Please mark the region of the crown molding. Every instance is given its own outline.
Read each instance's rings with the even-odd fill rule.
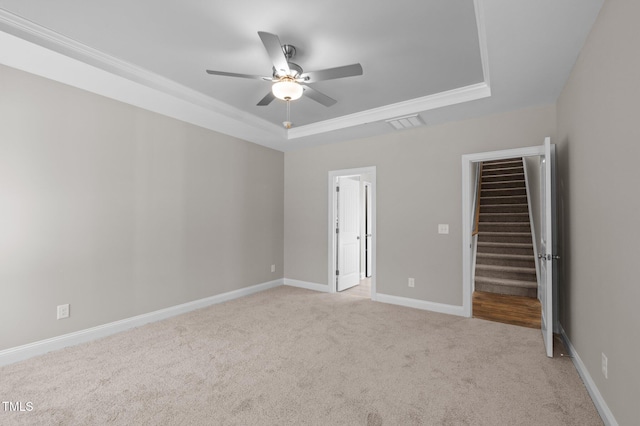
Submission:
[[[491,91],[488,83],[480,83],[401,102],[340,117],[293,128],[288,131],[288,139],[294,139],[342,129],[374,122],[381,121],[400,116],[409,115],[456,104],[480,99],[491,96]]]
[[[484,14],[482,6],[483,0],[474,0],[474,4],[481,62],[484,82],[397,103],[332,119],[314,123],[290,129],[287,133],[287,139],[295,139],[366,124],[373,122],[391,119],[401,116],[415,114],[434,109],[480,99],[491,96],[490,76],[489,72],[488,53]]]
[[[216,131],[268,146],[285,139],[286,132],[278,126],[150,71],[104,53],[0,8],[0,30],[6,34],[0,34],[0,63],[57,81],[204,127]]]
[[[255,117],[231,106],[152,72],[112,56],[44,27],[0,8],[0,29],[28,41],[78,60],[85,63],[145,85],[207,108],[215,112],[246,120]]]
[[[490,77],[488,57],[488,47],[486,33],[486,29],[484,11],[482,5],[483,0],[474,0],[474,5],[475,11],[479,45],[484,82],[490,87]]]

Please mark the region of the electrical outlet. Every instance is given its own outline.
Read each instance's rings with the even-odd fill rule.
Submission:
[[[602,372],[606,380],[607,378],[608,380],[608,360],[607,356],[603,353],[602,354]]]
[[[275,265],[271,265],[271,271],[272,273],[276,271],[276,267]]]
[[[447,224],[439,224],[438,227],[438,233],[441,234],[448,234],[449,232],[449,225]]]
[[[57,308],[57,320],[67,318],[70,316],[70,306],[69,304],[65,304],[63,305],[58,305]]]
[[[413,288],[414,286],[415,288],[415,279],[413,278],[408,278],[408,286]]]

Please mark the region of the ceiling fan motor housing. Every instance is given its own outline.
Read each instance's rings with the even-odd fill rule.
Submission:
[[[295,79],[299,77],[303,72],[302,67],[290,61],[296,54],[296,49],[294,45],[285,44],[281,46],[288,65],[290,70],[289,74],[282,74],[283,70],[278,70],[273,67],[273,74],[274,78],[290,77]]]

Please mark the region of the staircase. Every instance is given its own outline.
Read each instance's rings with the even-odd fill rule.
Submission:
[[[537,297],[537,281],[523,166],[521,157],[504,160],[483,162],[482,171],[475,278],[475,290],[494,293],[531,297]]]

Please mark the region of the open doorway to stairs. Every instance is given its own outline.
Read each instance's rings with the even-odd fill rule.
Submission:
[[[538,185],[532,185],[530,177],[536,176],[539,168],[539,157],[516,157],[496,160],[486,160],[477,163],[473,234],[474,254],[472,311],[474,317],[492,321],[540,329],[541,325],[541,306],[538,297],[538,265],[534,243],[535,239],[535,219],[539,217],[532,209],[533,191],[539,198]]]
[[[328,178],[328,278],[330,292],[376,300],[376,167],[364,167],[360,168],[329,171]]]
[[[531,177],[530,182],[539,181],[540,203],[530,209],[539,214],[540,225],[534,246],[534,253],[539,280],[537,294],[541,307],[541,329],[548,357],[553,355],[553,330],[557,328],[557,269],[553,262],[558,259],[556,253],[555,196],[555,147],[550,143],[550,139],[546,138],[544,144],[540,146],[465,155],[462,156],[462,176],[463,198],[462,202],[463,230],[463,309],[467,317],[473,316],[474,270],[474,242],[472,230],[475,219],[473,212],[476,176],[480,162],[499,161],[516,157],[528,159],[538,157],[539,174],[538,179]]]

